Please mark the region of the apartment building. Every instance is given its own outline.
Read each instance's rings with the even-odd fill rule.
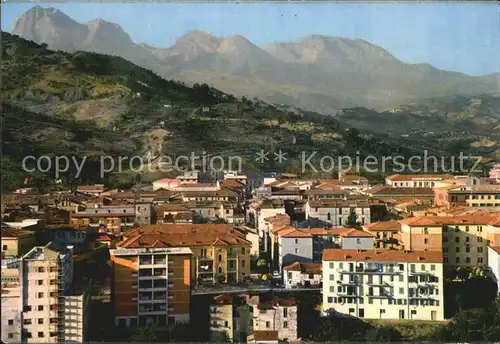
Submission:
[[[76,292],[72,286],[73,265],[72,256],[72,250],[51,243],[45,246],[37,246],[20,258],[2,261],[2,342],[7,343],[17,343],[21,342],[34,343],[82,342],[86,339],[87,317],[89,294],[85,292]]]
[[[470,207],[500,207],[500,185],[476,185],[474,186],[461,186],[447,189],[445,197],[447,196],[447,204],[451,207],[465,206]]]
[[[257,202],[252,202],[249,206],[247,210],[247,220],[252,226],[258,230],[262,238],[264,232],[267,228],[266,219],[276,215],[286,214],[285,206],[283,200],[265,200]]]
[[[234,342],[245,342],[249,333],[251,333],[250,321],[251,319],[248,305],[246,301],[247,296],[233,295],[218,295],[213,298],[213,302],[210,306],[210,342],[216,342],[221,332],[227,332],[231,341]]]
[[[259,296],[254,296],[247,301],[250,306],[250,312],[253,317],[253,332],[256,333],[262,331],[277,331],[278,339],[282,340],[286,340],[289,342],[297,340],[297,305],[295,299],[291,298],[286,299],[274,297],[268,300],[261,299]]]
[[[235,282],[241,281],[246,277],[250,276],[250,251],[251,243],[246,238],[245,233],[227,224],[165,224],[144,226],[131,230],[124,234],[124,240],[116,244],[117,248],[148,248],[171,247],[180,247],[191,248],[192,254],[190,267],[191,271],[191,280],[196,283],[220,281]]]
[[[346,225],[348,222],[349,216],[354,212],[357,216],[357,221],[363,225],[371,222],[371,214],[369,201],[364,200],[333,200],[329,201],[308,201],[305,206],[305,216],[306,220],[318,221],[318,228],[322,225],[325,227],[340,227]]]
[[[353,250],[326,249],[323,253],[323,312],[333,311],[342,315],[351,316],[368,319],[400,319],[423,320],[444,320],[443,287],[443,258],[440,252],[434,251],[417,251],[375,250],[368,251]]]
[[[140,326],[152,324],[159,326],[164,326],[177,323],[189,323],[190,314],[191,262],[192,251],[187,247],[157,247],[156,242],[161,242],[154,239],[141,247],[138,245],[123,245],[110,251],[113,272],[111,293],[115,325],[121,327]],[[140,244],[142,240],[138,238],[137,242]]]
[[[412,250],[425,250],[442,252],[443,256],[443,263],[452,265],[463,266],[479,266],[488,264],[488,246],[498,246],[500,242],[500,222],[499,215],[495,213],[476,213],[471,215],[457,216],[425,216],[405,219],[400,221],[401,225],[401,243],[405,249]]]
[[[135,225],[135,206],[132,204],[128,205],[110,206],[106,206],[98,204],[94,204],[86,207],[85,209],[72,214],[71,213],[70,224],[76,227],[88,227],[96,228],[99,232],[119,235],[131,228]]]
[[[395,174],[385,178],[385,184],[395,187],[424,188],[431,188],[435,187],[438,182],[454,178],[454,175],[444,174]]]
[[[317,188],[324,189],[332,187],[337,187],[343,190],[360,191],[369,188],[369,182],[367,178],[361,176],[353,175],[340,175],[338,179],[327,179],[321,180],[319,185],[315,187]]]

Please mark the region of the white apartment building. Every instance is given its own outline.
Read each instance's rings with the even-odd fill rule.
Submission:
[[[340,227],[345,225],[348,221],[350,215],[353,211],[357,216],[357,221],[362,225],[370,223],[371,215],[370,206],[367,201],[342,200],[314,201],[311,200],[306,203],[305,210],[305,220],[316,221],[327,226]]]
[[[63,248],[49,242],[49,245],[35,247],[20,259],[14,259],[2,263],[2,342],[7,343],[50,343],[69,342],[77,343],[85,341],[86,324],[87,294],[72,295],[73,264],[71,248]]]
[[[454,178],[454,175],[444,174],[430,174],[426,175],[422,174],[395,174],[385,178],[385,184],[395,187],[420,188],[424,187],[431,188],[437,186],[438,182]]]
[[[261,301],[258,296],[249,299],[248,303],[250,306],[250,313],[253,314],[253,332],[268,331],[277,331],[279,340],[286,340],[289,342],[297,340],[297,305],[295,299],[292,298],[288,299],[275,298],[267,301]]]
[[[323,253],[323,312],[333,311],[343,315],[369,319],[444,320],[443,290],[443,260],[441,252],[433,251],[361,250],[325,249]]]

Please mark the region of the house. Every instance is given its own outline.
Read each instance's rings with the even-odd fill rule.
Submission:
[[[1,230],[1,255],[2,259],[12,257],[19,257],[25,254],[38,244],[37,243],[36,232],[19,228],[14,228],[2,223]]]
[[[400,240],[401,222],[394,220],[390,221],[383,221],[371,223],[363,226],[363,230],[374,235],[375,239],[375,248],[400,248],[401,246]]]
[[[224,181],[228,181],[233,180],[238,182],[246,187],[247,183],[247,176],[244,174],[239,173],[235,171],[225,171],[223,177]]]
[[[297,288],[320,287],[322,282],[322,271],[321,273],[322,266],[322,262],[309,262],[309,263],[297,261],[293,263],[284,267],[284,274],[283,278],[284,280],[284,284],[286,288]]]
[[[364,319],[402,319],[436,321],[444,321],[444,288],[443,259],[441,253],[436,251],[358,250],[326,249],[323,253],[322,271],[323,275],[323,312],[333,311],[341,316],[356,317]]]
[[[408,188],[431,188],[435,187],[437,182],[444,180],[448,180],[454,178],[454,176],[449,174],[395,174],[385,178],[385,184],[393,187]]]
[[[339,200],[307,201],[305,208],[305,214],[306,220],[310,220],[310,226],[314,226],[313,222],[317,222],[316,228],[322,226],[339,227],[347,224],[352,213],[356,214],[357,221],[362,225],[367,224],[371,222],[371,213],[369,201],[361,199],[363,200]]]
[[[100,196],[104,191],[104,185],[102,184],[96,184],[92,185],[81,185],[77,186],[76,192],[79,193],[87,195]]]
[[[341,199],[346,199],[346,191],[338,186],[334,185],[334,186],[317,187],[307,191],[306,195],[309,200],[317,200],[322,201],[320,200]]]
[[[162,178],[164,179],[160,179],[153,182],[153,191],[162,190],[160,189],[167,190],[173,190],[181,184],[181,180],[174,178]]]
[[[267,228],[265,219],[279,214],[286,214],[284,202],[281,200],[264,200],[250,203],[247,209],[247,215],[248,223],[258,230],[262,238],[264,233]]]
[[[305,231],[292,227],[287,227],[278,231],[278,256],[279,270],[281,271],[282,267],[290,264],[295,261],[306,262],[311,262],[313,259],[313,236]]]
[[[248,303],[250,307],[250,312],[253,316],[253,327],[254,341],[255,339],[255,332],[262,331],[277,331],[279,340],[296,341],[297,339],[297,304],[294,298],[289,298],[287,299],[274,297],[267,299],[257,296],[255,296],[248,299]],[[258,334],[257,339],[262,337]]]
[[[374,247],[374,239],[373,235],[367,232],[361,230],[355,229],[349,229],[344,232],[340,234],[341,240],[341,245],[342,249],[351,249],[372,250]]]
[[[227,224],[165,224],[144,226],[125,232],[121,242],[116,243],[117,249],[162,248],[174,247],[189,248],[191,252],[191,280],[195,283],[222,281],[233,282],[242,281],[245,277],[250,276],[250,251],[251,243],[246,238],[243,232]]]
[[[217,191],[221,190],[220,182],[216,181],[215,183],[182,183],[173,189],[173,191],[178,192],[204,192]]]
[[[226,332],[232,342],[244,342],[249,334],[253,331],[250,327],[250,321],[251,319],[248,305],[246,301],[247,296],[237,295],[218,295],[213,298],[213,302],[210,306],[210,342],[217,342],[221,332]]]

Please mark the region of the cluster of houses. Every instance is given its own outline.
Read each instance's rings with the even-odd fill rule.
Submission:
[[[107,190],[104,185],[80,185],[75,191],[61,190],[39,195],[34,189],[22,188],[2,200],[2,292],[8,291],[2,303],[2,342],[53,342],[85,339],[88,294],[73,286],[73,263],[98,250],[109,250],[113,274],[110,279],[111,299],[115,326],[132,327],[153,324],[160,326],[190,322],[193,298],[200,287],[210,288],[213,300],[208,311],[210,340],[215,341],[222,332],[237,342],[274,343],[282,340],[299,341],[297,302],[289,293],[297,291],[322,294],[321,311],[368,319],[444,320],[444,277],[446,267],[484,267],[490,277],[500,284],[500,184],[498,177],[476,178],[447,175],[393,175],[386,178],[384,185],[370,185],[366,178],[355,175],[342,175],[337,179],[307,180],[291,174],[252,176],[229,171],[211,178],[193,170],[175,178],[157,180],[149,186],[132,190]],[[274,294],[253,296],[246,288],[264,279]],[[237,294],[226,293],[228,286],[240,286]],[[76,320],[75,330],[63,324]]]

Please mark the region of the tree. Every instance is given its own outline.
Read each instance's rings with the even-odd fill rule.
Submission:
[[[352,210],[347,220],[346,227],[352,227],[354,228],[359,226],[358,217],[354,210]]]
[[[136,331],[130,338],[130,342],[137,342],[142,343],[151,342],[155,342],[159,341],[159,338],[155,327],[151,325],[146,325],[148,326],[139,327]]]
[[[213,342],[218,343],[230,343],[231,341],[231,339],[227,331],[216,331],[212,339]]]

